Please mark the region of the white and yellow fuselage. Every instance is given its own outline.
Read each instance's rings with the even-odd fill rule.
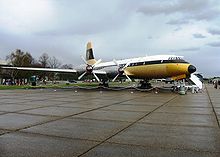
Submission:
[[[165,78],[171,77],[174,79],[181,79],[185,78],[191,74],[191,73],[195,72],[196,68],[190,64],[188,62],[184,61],[182,56],[170,55],[157,55],[153,56],[148,56],[144,57],[127,59],[123,60],[119,60],[117,61],[121,67],[122,67],[127,64],[129,65],[124,69],[124,74],[136,78],[152,79]],[[112,61],[113,62],[108,62],[100,63],[97,67],[99,70],[100,68],[103,70],[107,69],[110,67],[114,67],[116,66],[114,62]],[[111,72],[115,72],[115,68],[114,70]],[[110,71],[107,72],[110,73]]]

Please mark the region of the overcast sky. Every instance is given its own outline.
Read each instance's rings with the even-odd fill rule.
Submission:
[[[206,76],[220,76],[220,0],[121,0],[111,0],[107,1],[103,0],[0,0],[0,58],[5,60],[5,56],[16,49],[31,53],[36,59],[43,53],[47,53],[51,56],[55,56],[63,63],[76,65],[83,63],[80,58],[80,55],[85,55],[85,46],[88,41],[92,41],[96,59],[102,58],[105,61],[109,60],[158,54],[173,54],[185,56],[185,59],[197,67],[198,71],[203,73]]]

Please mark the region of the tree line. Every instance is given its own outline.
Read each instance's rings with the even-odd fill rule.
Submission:
[[[70,64],[62,64],[60,60],[53,56],[51,57],[46,53],[44,53],[38,58],[37,59],[32,56],[31,53],[22,51],[23,50],[18,49],[6,56],[6,61],[7,61],[9,65],[8,66],[22,67],[26,67],[45,68],[55,68],[72,69],[74,65]],[[0,73],[2,76],[2,78],[9,78],[15,80],[25,79],[29,78],[34,75],[37,75],[40,80],[46,79],[46,78],[53,81],[54,80],[55,80],[57,76],[57,79],[67,80],[68,79],[72,79],[73,77],[72,75],[66,74],[57,74],[53,72],[44,72],[40,71],[36,72],[31,71],[11,70],[5,70],[1,69]]]

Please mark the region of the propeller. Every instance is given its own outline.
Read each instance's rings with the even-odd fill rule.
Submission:
[[[127,64],[123,67],[120,66],[118,62],[114,59],[113,61],[115,64],[116,65],[120,68],[118,68],[118,73],[114,78],[112,81],[114,82],[118,77],[123,75],[124,73],[125,75],[130,82],[132,82],[132,81],[128,75],[126,74],[124,70],[127,68],[130,63],[131,62],[127,62]]]
[[[79,80],[83,78],[86,74],[93,74],[93,75],[96,79],[99,83],[100,81],[100,80],[93,70],[95,67],[95,66],[99,64],[102,60],[100,59],[94,64],[88,64],[84,57],[82,55],[81,57],[82,59],[87,66],[86,67],[86,71],[78,77]]]

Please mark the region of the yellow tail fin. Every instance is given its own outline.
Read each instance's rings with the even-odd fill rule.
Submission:
[[[86,60],[88,64],[92,65],[96,63],[96,61],[94,57],[92,46],[92,43],[90,42],[87,43],[86,56]]]

